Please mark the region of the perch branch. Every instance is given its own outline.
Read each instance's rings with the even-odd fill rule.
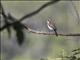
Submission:
[[[48,32],[37,31],[29,28],[28,28],[27,31],[33,33],[37,34],[50,35],[55,35],[55,33],[50,32],[52,33]],[[66,34],[62,33],[58,33],[58,36],[80,36],[80,33],[70,33]]]

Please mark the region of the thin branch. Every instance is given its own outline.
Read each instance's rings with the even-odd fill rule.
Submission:
[[[78,25],[80,20],[79,14],[76,8],[76,7],[72,1],[71,2],[73,7],[77,16],[78,20]]]
[[[37,31],[29,28],[28,28],[27,31],[33,33],[37,34],[50,35],[55,35],[55,33],[50,32],[52,33],[48,32]],[[61,33],[63,34],[59,33],[58,32],[58,36],[80,36],[80,33],[71,33],[65,34]]]
[[[2,3],[1,6],[1,12],[4,18],[7,19],[7,17],[3,8]]]
[[[7,25],[4,25],[1,29],[0,27],[0,31],[1,31],[10,26],[17,22],[20,22],[27,18],[32,17],[34,15],[35,15],[48,6],[57,2],[58,1],[60,0],[54,0],[50,2],[48,2],[43,5],[38,9],[35,11],[24,16],[17,21],[14,22]]]
[[[54,0],[50,2],[48,2],[43,5],[38,9],[35,11],[28,14],[24,16],[20,19],[19,20],[21,21],[32,16],[37,14],[45,8],[50,5],[55,3],[59,1],[60,0]]]

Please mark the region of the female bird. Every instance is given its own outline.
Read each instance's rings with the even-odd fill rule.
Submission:
[[[47,21],[47,25],[49,29],[49,30],[54,31],[56,36],[58,36],[57,29],[53,20],[52,19],[48,19]]]

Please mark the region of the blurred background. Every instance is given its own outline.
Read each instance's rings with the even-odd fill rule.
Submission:
[[[74,49],[79,48],[80,48],[80,37],[78,36],[58,36],[58,37],[51,35],[44,35],[32,33],[28,32],[25,28],[24,32],[25,34],[25,39],[22,45],[23,46],[19,46],[16,39],[15,32],[12,28],[12,34],[10,39],[8,36],[8,34],[6,30],[3,30],[1,33],[1,59],[4,60],[40,60],[42,58],[50,58],[54,60],[56,59],[54,58],[60,58],[58,57],[63,56],[72,55],[71,51]],[[80,1],[60,1],[56,3],[49,6],[44,9],[39,13],[29,18],[28,18],[21,22],[24,24],[30,25],[29,26],[30,28],[37,31],[48,32],[49,32],[48,28],[47,27],[46,22],[49,18],[49,17],[53,19],[55,19],[55,21],[57,28],[57,32],[60,33],[66,34],[71,33],[80,33],[80,21],[77,16],[75,9],[76,8],[77,11],[80,17]],[[49,1],[1,1],[1,2],[6,13],[6,14],[11,13],[12,16],[18,19],[19,19],[23,16],[38,9],[39,7],[48,2]],[[1,25],[4,25],[3,18],[1,18]],[[75,8],[74,7],[75,5]],[[80,55],[79,56],[80,58]]]

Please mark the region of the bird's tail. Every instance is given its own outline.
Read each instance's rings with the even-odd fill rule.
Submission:
[[[58,36],[58,34],[56,30],[53,31],[55,31],[55,35]]]

